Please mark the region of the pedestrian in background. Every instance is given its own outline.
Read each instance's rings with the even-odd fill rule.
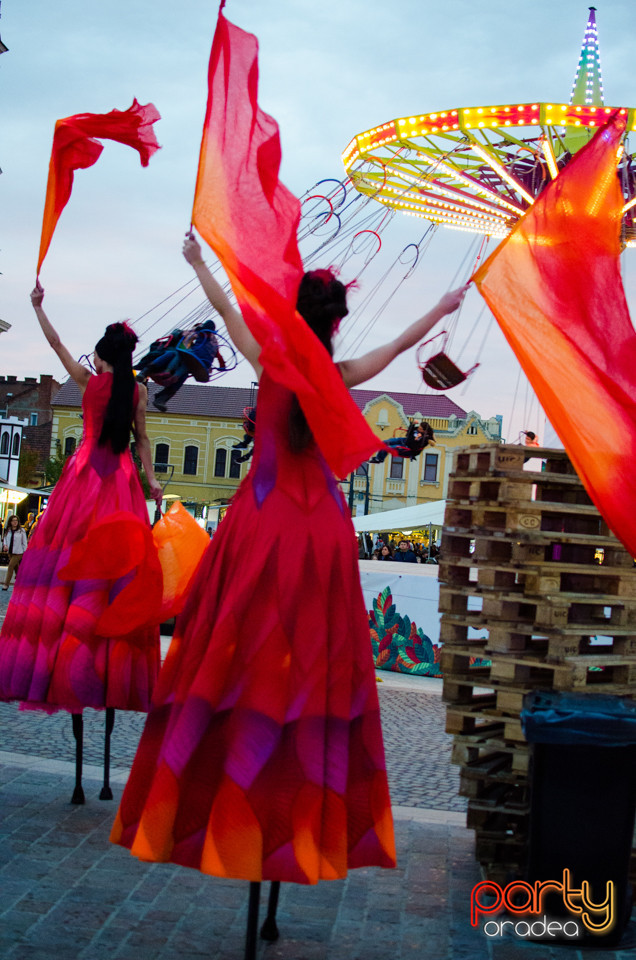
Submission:
[[[2,588],[5,592],[8,589],[14,572],[17,573],[23,555],[27,547],[27,536],[20,523],[19,519],[16,515],[12,515],[8,520],[2,540],[2,551],[8,555],[8,567],[5,582]]]

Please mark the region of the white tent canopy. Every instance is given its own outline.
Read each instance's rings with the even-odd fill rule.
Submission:
[[[366,532],[398,530],[402,531],[418,529],[428,526],[429,523],[441,527],[443,523],[446,500],[439,500],[404,508],[353,517],[353,524],[356,532]]]

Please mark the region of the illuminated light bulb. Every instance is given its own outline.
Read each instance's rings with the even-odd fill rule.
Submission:
[[[453,110],[451,114],[453,116],[457,116],[457,111],[455,110]]]
[[[625,109],[621,109],[619,112],[620,115],[624,115],[626,112],[626,110]]]
[[[438,131],[438,127],[437,126],[433,126],[432,129],[433,132],[437,132]]]
[[[511,125],[511,121],[509,120],[505,120],[505,125],[507,126]]]
[[[553,105],[552,104],[548,104],[547,106],[547,110],[551,110],[553,109]]]
[[[537,110],[539,109],[537,104],[533,104],[535,105],[532,105],[532,111]]]
[[[581,106],[577,106],[576,109],[577,112],[581,112],[582,108]]]
[[[482,109],[481,107],[477,109],[477,113],[479,114],[483,114],[483,107]]]
[[[567,106],[565,105],[561,105],[560,108],[561,111],[565,111],[567,110]]]
[[[483,121],[479,121],[478,123],[478,127],[480,127],[480,128],[485,126],[485,122]]]
[[[525,121],[521,119],[517,121],[518,125],[524,125]]]
[[[507,106],[504,108],[504,112],[508,113],[510,112],[510,108],[511,107]]]
[[[459,128],[459,124],[453,124],[453,129],[457,129]]]
[[[581,125],[581,121],[577,119],[576,121],[575,119],[575,125]]]
[[[526,108],[522,105],[520,105],[517,107],[518,111],[522,111]]]

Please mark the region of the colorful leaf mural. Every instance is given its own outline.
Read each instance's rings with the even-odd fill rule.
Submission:
[[[387,586],[373,602],[373,608],[369,613],[369,622],[375,668],[414,675],[438,677],[442,676],[440,662],[441,648],[433,644],[420,628],[406,616],[400,616],[393,601],[391,589]]]

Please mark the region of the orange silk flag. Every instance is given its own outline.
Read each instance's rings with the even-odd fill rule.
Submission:
[[[192,217],[193,223],[220,260],[228,276],[246,324],[262,348],[259,360],[272,378],[295,391],[316,441],[334,473],[342,478],[382,445],[356,407],[326,349],[295,310],[298,287],[304,271],[297,243],[300,203],[279,180],[281,149],[277,122],[258,107],[258,39],[233,25],[219,12],[208,70],[209,93]]]
[[[104,146],[94,138],[114,140],[132,147],[139,152],[142,166],[147,166],[151,156],[159,148],[152,124],[161,118],[153,104],[140,105],[135,98],[131,107],[125,111],[113,110],[106,114],[80,114],[58,120],[55,126],[48,178],[37,271],[38,276],[59,218],[71,195],[75,169],[91,167],[100,156]]]
[[[473,278],[505,334],[589,494],[611,529],[636,557],[636,337],[631,321],[620,274],[620,225],[624,201],[617,174],[618,153],[626,123],[626,117],[617,113],[553,180],[507,238],[477,272]]]

